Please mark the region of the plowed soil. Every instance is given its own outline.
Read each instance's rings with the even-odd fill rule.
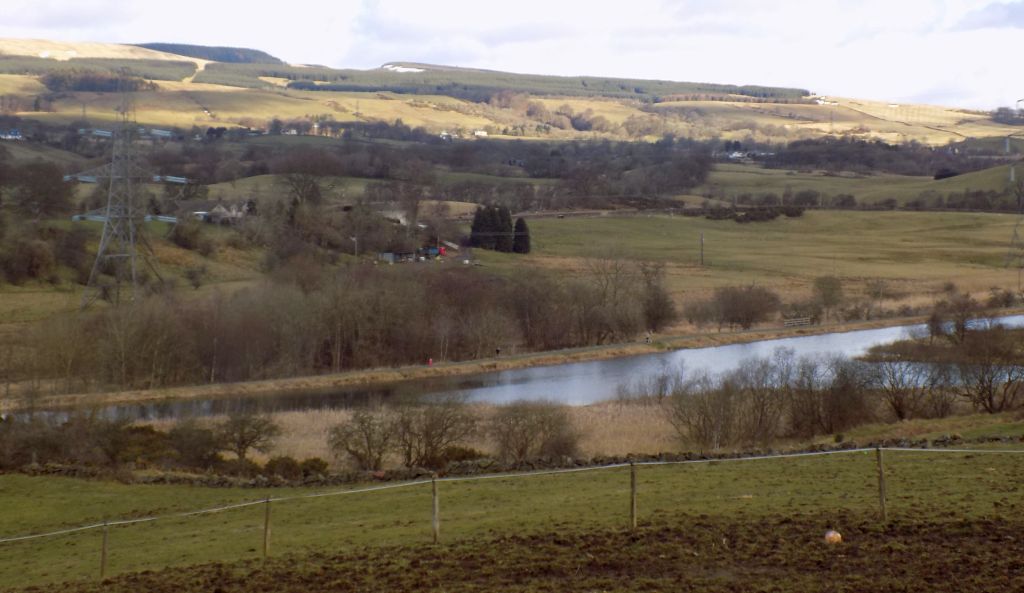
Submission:
[[[373,547],[342,555],[314,554],[228,564],[219,563],[125,575],[99,583],[70,583],[25,591],[101,592],[176,592],[245,593],[255,592],[496,591],[560,592],[564,591],[839,592],[1024,591],[1024,521],[994,518],[968,521],[949,520],[898,522],[882,527],[870,516],[778,517],[748,522],[693,516],[661,524],[643,525],[635,532],[609,530],[573,532],[570,527],[552,526],[552,532],[464,541],[434,546]],[[831,527],[842,531],[844,542],[837,545],[825,545],[822,535]]]

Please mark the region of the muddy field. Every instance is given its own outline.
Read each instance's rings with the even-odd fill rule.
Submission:
[[[105,592],[211,592],[220,593],[332,591],[693,591],[852,592],[915,591],[1000,592],[1024,590],[1024,520],[991,519],[894,522],[884,528],[867,515],[831,514],[768,518],[750,521],[688,516],[662,523],[643,524],[635,534],[622,530],[574,531],[569,525],[553,525],[550,532],[518,536],[467,540],[445,546],[369,547],[341,555],[315,554],[229,564],[220,563],[125,575],[103,582],[64,584],[22,591]],[[822,536],[832,526],[843,532],[843,544],[828,546]]]

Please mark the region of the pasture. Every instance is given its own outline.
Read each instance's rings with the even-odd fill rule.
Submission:
[[[788,545],[819,554],[821,533],[832,527],[848,534],[846,553],[887,559],[885,544],[920,547],[914,532],[956,532],[963,543],[987,552],[990,541],[986,525],[1019,526],[1024,466],[1024,455],[886,451],[888,528],[878,521],[878,489],[875,452],[853,452],[826,456],[638,467],[638,541],[680,525],[719,536],[676,540],[665,549],[711,560],[743,549],[741,565],[751,562],[756,547],[769,552]],[[568,474],[525,476],[475,481],[439,482],[442,550],[488,545],[489,539],[558,538],[618,537],[629,524],[630,468],[621,467]],[[429,483],[402,488],[272,503],[271,556],[287,555],[291,571],[302,571],[309,554],[396,554],[411,558],[431,548],[431,488]],[[218,489],[187,486],[140,485],[11,474],[0,477],[7,512],[0,519],[0,534],[6,536],[47,531],[108,520],[171,514],[234,503],[323,492],[304,489]],[[214,513],[110,528],[107,576],[212,562],[234,562],[259,557],[262,546],[265,506],[257,505]],[[13,587],[95,578],[99,571],[100,529],[49,538],[0,544],[0,584]],[[548,558],[534,560],[568,561],[572,546]],[[1020,546],[1020,538],[1000,541],[1003,551]],[[776,528],[795,540],[780,543]],[[733,535],[740,524],[749,526],[742,533],[762,535]],[[752,531],[751,525],[779,526]],[[122,588],[137,577],[126,577]]]
[[[1017,289],[1018,271],[1003,266],[1017,217],[999,214],[910,212],[809,211],[799,218],[782,217],[770,222],[739,224],[731,220],[713,221],[695,217],[656,215],[569,217],[563,219],[547,217],[529,219],[534,251],[526,257],[475,250],[482,263],[504,270],[529,266],[569,273],[582,272],[590,259],[614,257],[664,263],[670,288],[678,301],[703,296],[718,286],[752,284],[765,285],[788,296],[807,296],[814,278],[832,274],[845,280],[847,296],[856,296],[867,280],[885,279],[902,298],[931,300],[943,290],[944,283],[953,282],[963,289],[984,294],[991,287]],[[699,266],[701,234],[704,238],[704,267]]]
[[[918,198],[926,191],[945,196],[950,194],[976,190],[1002,192],[1008,189],[1010,165],[1003,165],[939,180],[929,177],[886,174],[861,174],[847,173],[833,174],[820,171],[798,171],[763,168],[757,165],[724,163],[717,164],[704,184],[691,190],[690,195],[709,196],[729,202],[734,198],[746,194],[756,197],[770,192],[780,197],[787,192],[798,193],[806,190],[817,191],[827,198],[843,194],[853,195],[859,204],[870,205],[893,198],[899,205]],[[1024,165],[1017,164],[1017,175],[1024,175]]]

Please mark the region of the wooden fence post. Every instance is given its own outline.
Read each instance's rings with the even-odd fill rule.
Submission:
[[[105,578],[107,570],[108,549],[109,529],[108,523],[105,519],[103,526],[100,565],[100,581]]]
[[[880,517],[883,523],[887,523],[886,496],[886,488],[884,467],[883,458],[883,453],[881,447],[876,447],[876,453],[878,480]]]
[[[635,530],[637,526],[637,470],[635,462],[630,462],[630,478],[631,492],[630,515],[630,529]]]
[[[271,529],[270,525],[271,513],[271,500],[268,496],[265,501],[264,531],[263,535],[262,556],[265,561],[268,557],[269,553]]]
[[[437,484],[437,475],[434,474],[431,481],[432,485],[432,520],[433,542],[435,544],[439,543],[440,520],[439,511],[439,502]]]

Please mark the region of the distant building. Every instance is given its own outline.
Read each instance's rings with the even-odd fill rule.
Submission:
[[[248,216],[255,214],[255,205],[252,201],[223,202],[211,200],[190,200],[180,204],[180,211],[182,216],[186,215],[203,222],[214,224],[229,225],[238,223]]]

